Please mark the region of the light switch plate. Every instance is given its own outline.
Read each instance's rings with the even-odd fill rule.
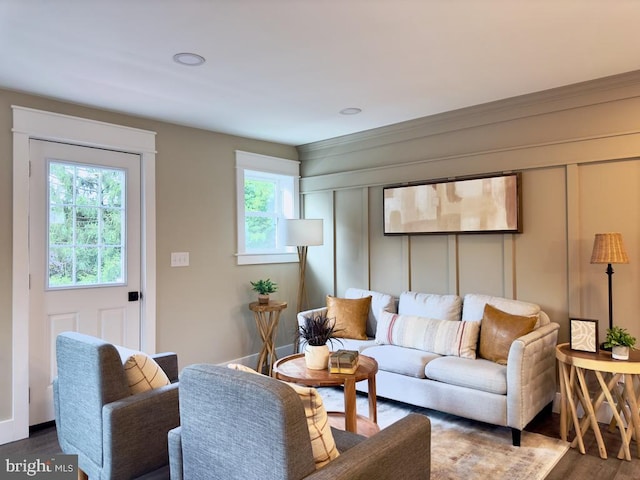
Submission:
[[[171,267],[184,267],[189,266],[189,252],[171,252]]]

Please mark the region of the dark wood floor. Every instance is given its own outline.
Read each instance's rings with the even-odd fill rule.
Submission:
[[[608,432],[608,425],[601,425],[601,430],[607,449],[608,458],[604,460],[600,458],[595,437],[590,429],[585,438],[585,446],[586,454],[582,455],[578,449],[570,448],[552,471],[545,480],[636,480],[640,479],[640,461],[638,449],[635,440],[631,446],[631,461],[617,459],[617,454],[621,444],[620,431]],[[560,427],[559,414],[543,412],[535,419],[529,425],[525,430],[542,434],[551,437],[560,438]],[[569,437],[573,439],[573,431]]]
[[[632,461],[620,460],[616,458],[620,443],[620,438],[617,430],[612,433],[603,425],[601,429],[607,446],[608,460],[602,460],[599,456],[597,445],[593,434],[590,430],[585,438],[586,454],[582,456],[577,449],[570,449],[546,478],[550,480],[640,480],[640,463],[636,443],[632,442]],[[18,454],[53,454],[62,453],[58,444],[55,428],[51,426],[31,433],[30,438],[0,446],[0,458],[7,455]],[[528,426],[527,430],[559,439],[559,414],[543,412]],[[169,477],[156,476],[157,479]]]

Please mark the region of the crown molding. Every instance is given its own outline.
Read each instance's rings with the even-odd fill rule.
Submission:
[[[422,138],[434,135],[540,115],[633,97],[640,96],[640,70],[629,72],[505,99],[446,112],[317,142],[296,146],[301,160],[328,157],[413,139]]]

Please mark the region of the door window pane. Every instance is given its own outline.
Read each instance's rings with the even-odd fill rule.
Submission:
[[[125,277],[125,206],[126,176],[124,170],[49,160],[48,165],[48,261],[48,288],[125,284]]]

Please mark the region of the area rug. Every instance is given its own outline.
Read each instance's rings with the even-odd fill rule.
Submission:
[[[439,412],[379,398],[378,403],[378,424],[383,429],[411,412],[425,414],[430,418],[432,427],[431,450],[431,480],[486,480],[541,480],[545,478],[569,448],[569,444],[560,440],[529,432],[522,432],[521,447],[512,446],[511,429],[469,420]],[[334,388],[319,388],[327,410],[343,411],[344,399],[342,390]],[[360,415],[368,416],[368,402],[366,396],[359,394],[357,398],[357,408]]]

